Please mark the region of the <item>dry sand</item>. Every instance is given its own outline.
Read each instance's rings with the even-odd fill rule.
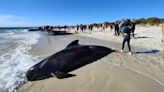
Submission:
[[[45,80],[38,81],[32,82],[28,82],[18,89],[19,92],[164,92],[164,64],[161,53],[162,48],[160,34],[160,27],[151,27],[147,28],[141,27],[136,29],[136,39],[132,39],[133,51],[139,51],[140,53],[131,56],[126,53],[113,53],[98,61],[83,67],[70,73],[78,76],[65,79],[50,78]],[[113,32],[106,30],[106,32],[94,32],[91,34],[85,33],[81,33],[76,36],[70,36],[69,39],[61,37],[57,38],[53,37],[48,37],[48,39],[44,39],[48,36],[43,36],[41,40],[37,45],[33,46],[33,54],[40,55],[45,57],[64,48],[68,43],[75,39],[80,39],[80,43],[89,44],[96,44],[114,48],[116,49],[120,49],[121,37],[117,37],[113,36]],[[61,42],[56,45],[55,41],[59,40],[60,38],[65,44]],[[155,53],[151,50],[156,50],[157,53]],[[85,37],[79,37],[83,35]],[[57,47],[57,45],[61,45]],[[102,40],[95,40],[100,39]]]
[[[135,32],[135,36],[133,39],[132,37],[131,44],[135,46],[140,47],[146,48],[152,50],[152,49],[161,50],[163,49],[163,47],[161,43],[162,39],[162,29],[161,27],[151,26],[147,27],[137,26]],[[82,36],[89,37],[105,40],[113,42],[116,42],[121,43],[122,41],[122,37],[120,36],[121,37],[114,36],[114,32],[113,31],[115,30],[106,29],[108,30],[103,31],[105,32],[100,32],[99,30],[95,30],[95,32],[90,33],[92,34],[86,33],[82,33],[78,35]]]

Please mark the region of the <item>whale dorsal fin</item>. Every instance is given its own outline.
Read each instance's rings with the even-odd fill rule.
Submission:
[[[78,44],[79,40],[75,40],[72,42],[68,45],[67,44],[67,48],[70,47],[80,45]]]

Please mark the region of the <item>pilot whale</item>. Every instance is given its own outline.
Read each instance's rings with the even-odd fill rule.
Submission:
[[[50,77],[54,77],[54,76],[60,79],[70,77],[75,75],[68,73],[79,68],[86,65],[98,60],[111,53],[115,51],[111,49],[103,46],[87,45],[81,45],[77,42],[80,40],[76,40],[72,42],[64,49],[46,58],[32,67],[27,71],[26,76],[28,80],[29,81],[33,81],[45,79]]]

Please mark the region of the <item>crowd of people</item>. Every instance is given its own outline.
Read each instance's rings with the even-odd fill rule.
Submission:
[[[103,27],[103,24],[97,25],[99,26],[88,25],[80,24],[82,25],[70,26],[66,26],[68,25],[62,26],[47,26],[49,25],[38,28],[42,31],[45,31],[49,33],[51,33],[53,30],[58,31],[64,30],[65,31],[71,30],[75,30],[75,33],[84,32],[90,30],[88,31],[93,31],[95,27],[96,28],[103,28],[105,31],[105,27]],[[106,27],[107,29],[107,26]]]
[[[52,33],[52,30],[56,30],[59,31],[63,30],[67,31],[71,30],[75,30],[75,33],[90,31],[91,32],[95,30],[96,29],[100,29],[98,30],[103,31],[110,28],[112,30],[114,30],[114,35],[117,36],[121,36],[119,35],[123,36],[122,44],[120,52],[123,52],[125,44],[126,42],[128,47],[130,56],[132,53],[130,43],[131,37],[134,37],[135,36],[134,31],[135,33],[135,28],[136,24],[134,20],[126,19],[123,20],[119,21],[114,22],[116,23],[107,24],[103,23],[105,24],[101,24],[93,25],[94,24],[84,25],[84,24],[73,26],[66,26],[68,25],[62,26],[45,26],[38,28],[42,31],[45,31],[50,34]],[[162,38],[162,42],[164,42],[164,24],[162,24],[162,34],[163,34]],[[164,57],[164,50],[163,52],[163,59]]]
[[[49,35],[50,34],[54,31],[52,30],[58,31],[65,30],[63,31],[75,30],[75,33],[90,31],[91,32],[95,30],[96,29],[100,29],[98,30],[103,31],[109,28],[112,30],[114,29],[114,35],[117,36],[123,35],[124,38],[122,42],[122,49],[119,51],[123,52],[125,43],[127,42],[127,45],[129,50],[129,54],[133,54],[131,52],[131,48],[130,44],[131,34],[133,38],[134,37],[135,25],[136,25],[134,20],[126,19],[121,21],[117,21],[114,23],[108,24],[102,23],[104,24],[100,24],[92,25],[94,24],[84,25],[84,24],[73,26],[66,26],[68,25],[62,26],[45,26],[38,28],[42,31],[46,31]]]

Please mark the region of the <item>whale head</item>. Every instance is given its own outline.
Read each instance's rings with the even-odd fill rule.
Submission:
[[[49,59],[46,59],[42,61],[32,67],[27,71],[26,76],[29,82],[30,81],[39,80],[49,77],[50,77],[52,76],[47,73],[48,71],[46,68],[45,70],[45,66],[48,66],[46,64],[48,60]],[[46,69],[47,71],[45,71]]]

